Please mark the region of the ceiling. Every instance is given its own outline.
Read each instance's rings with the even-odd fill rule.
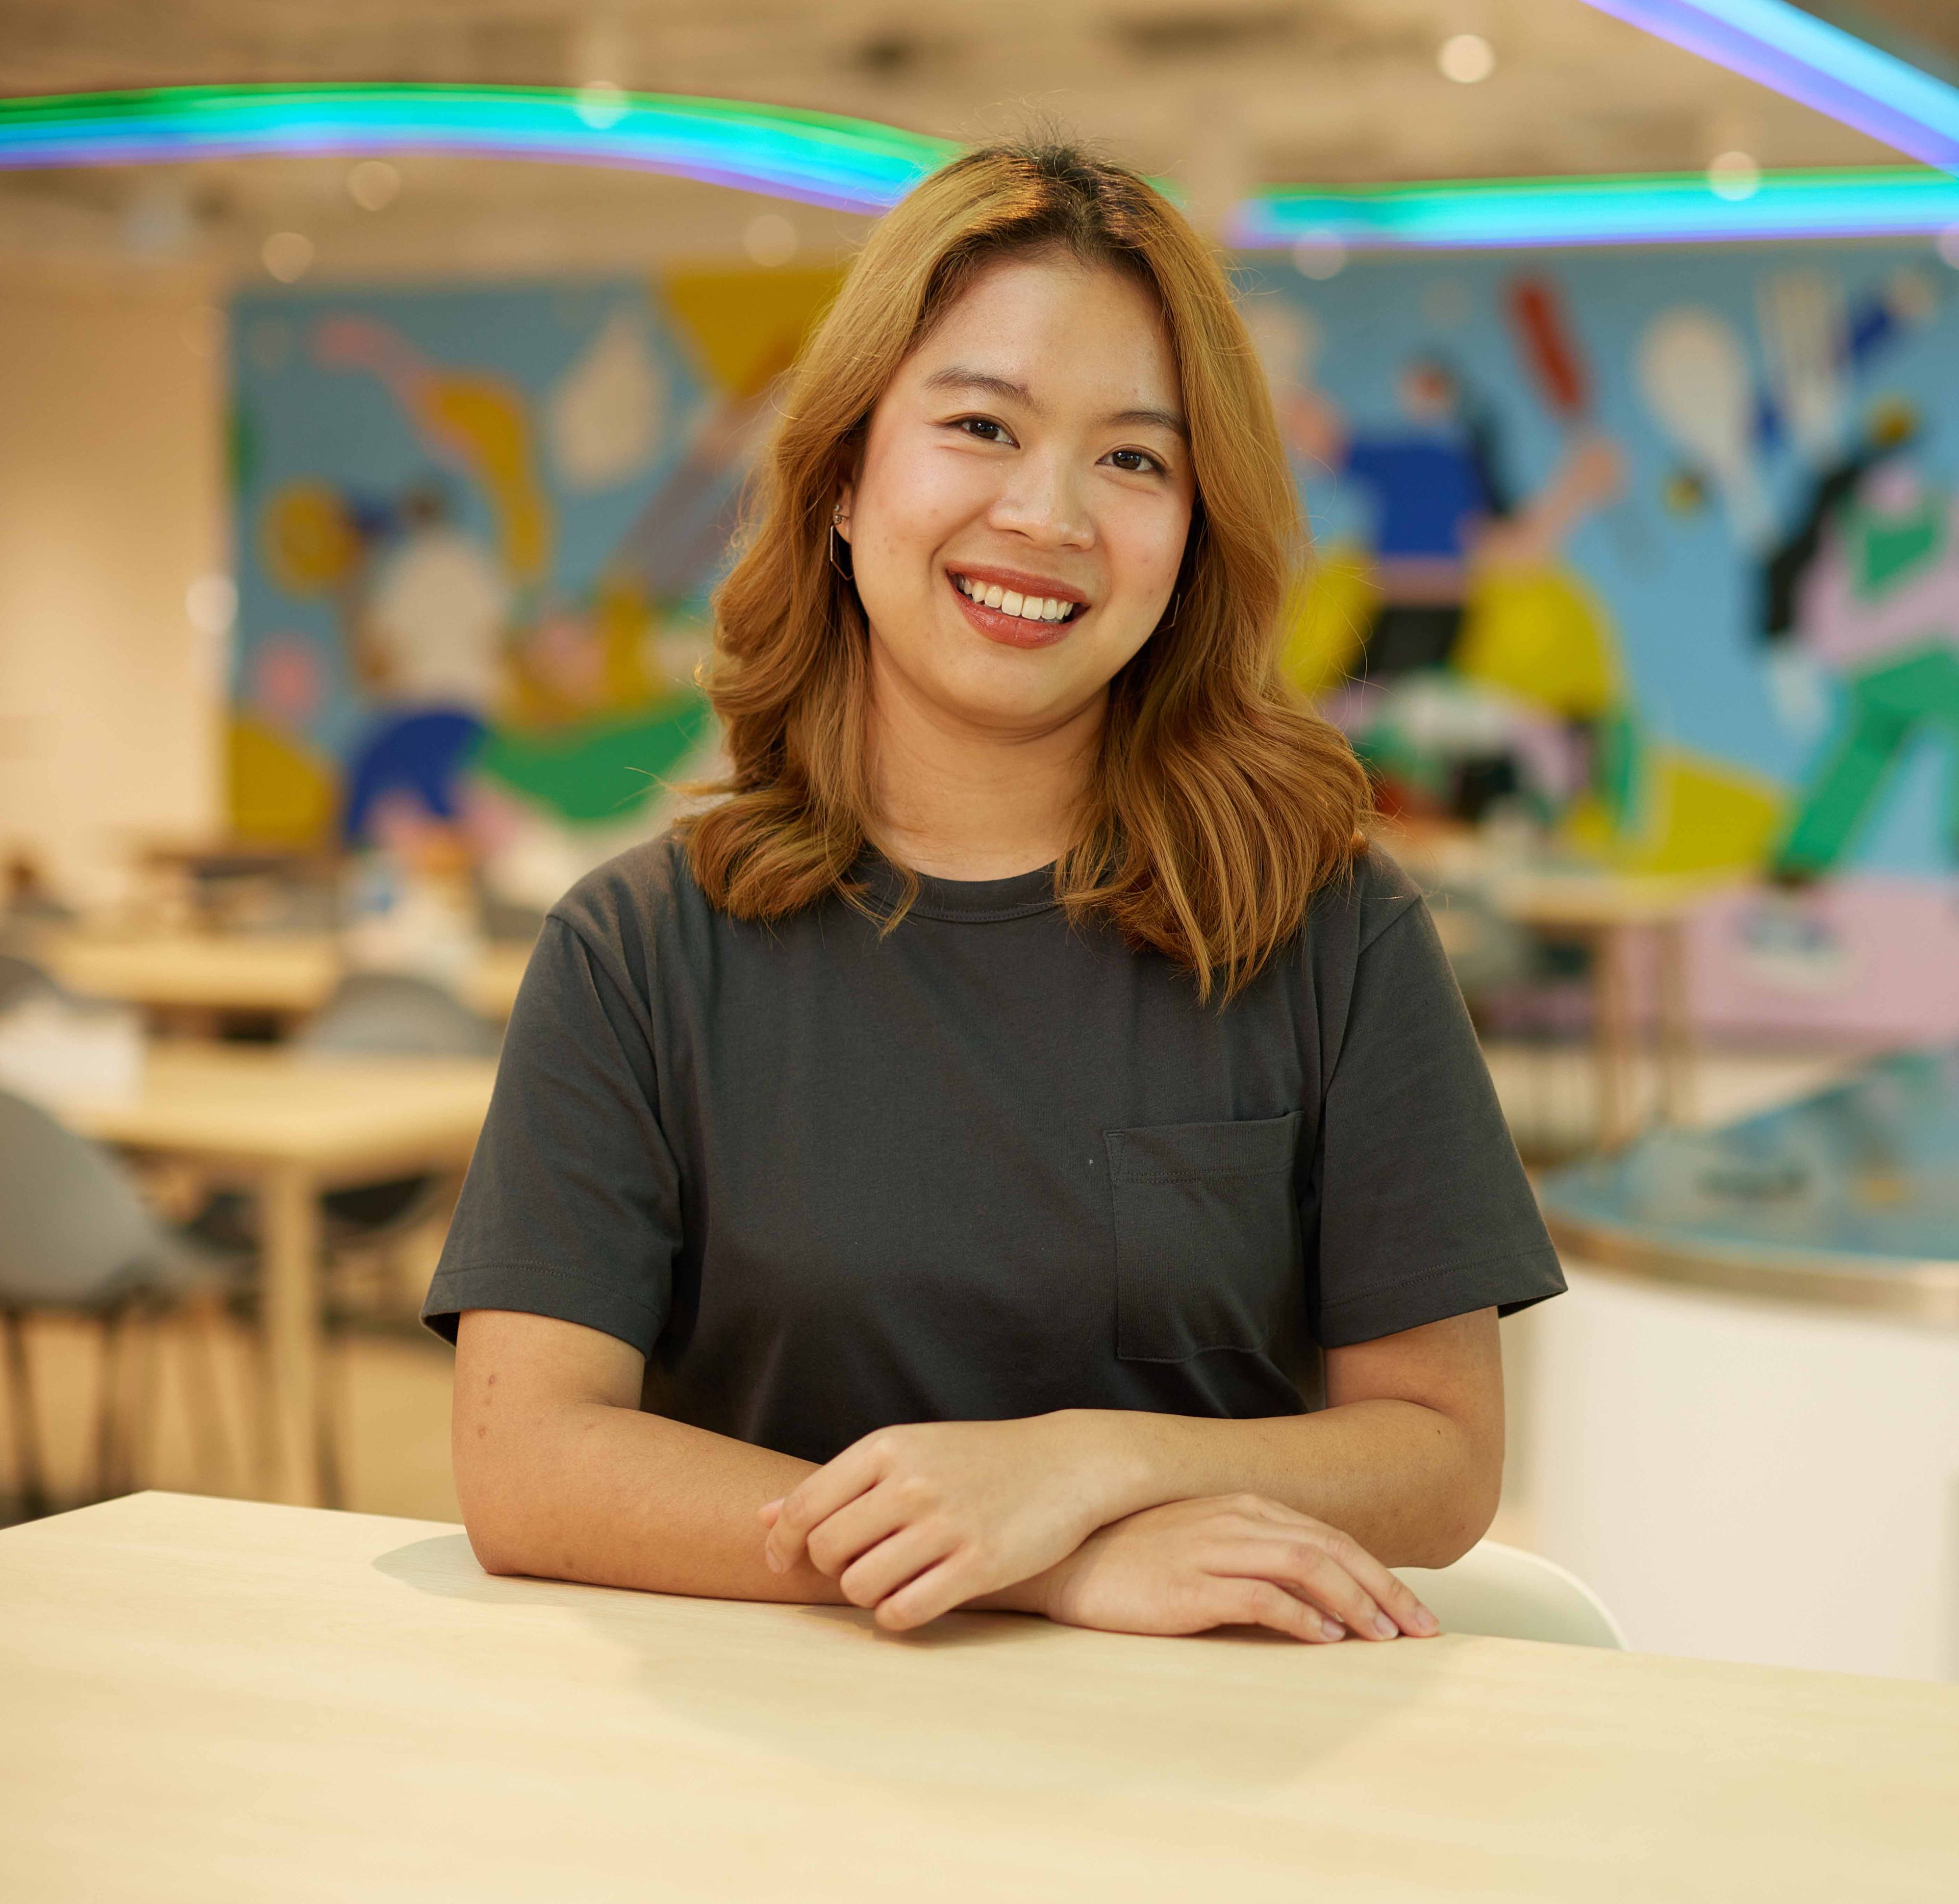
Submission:
[[[1149,170],[1180,178],[1200,213],[1221,208],[1256,183],[1700,169],[1719,152],[1742,148],[1767,167],[1891,163],[1898,155],[1861,135],[1570,0],[993,0],[985,7],[925,0],[0,0],[0,84],[15,94],[192,83],[383,80],[572,85],[604,80],[628,88],[732,97],[858,116],[959,139],[1056,122]],[[0,174],[0,257],[183,263],[249,273],[268,233],[295,229],[313,241],[316,273],[338,276],[613,268],[661,258],[739,255],[743,231],[765,209],[789,217],[805,257],[846,246],[861,221],[666,177],[408,154],[397,160],[403,189],[381,211],[354,204],[344,160],[251,160],[152,169]],[[1954,0],[1859,0],[1866,30],[1959,56]],[[1495,50],[1495,70],[1479,84],[1454,84],[1438,68],[1443,42],[1465,31],[1481,33]],[[1851,24],[1846,7],[1811,7]]]

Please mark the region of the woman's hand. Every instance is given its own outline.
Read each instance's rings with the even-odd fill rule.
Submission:
[[[875,1608],[879,1624],[897,1631],[916,1627],[965,1602],[1026,1580],[1060,1562],[1105,1522],[1126,1510],[1116,1491],[1126,1462],[1091,1414],[1065,1412],[1021,1420],[911,1424],[881,1430],[859,1440],[760,1513],[769,1530],[764,1554],[772,1569],[786,1571],[805,1554],[857,1605]]]
[[[1101,1528],[1040,1579],[1015,1590],[1011,1604],[1064,1623],[1135,1634],[1183,1635],[1230,1624],[1259,1624],[1308,1642],[1327,1642],[1352,1634],[1371,1639],[1431,1636],[1440,1630],[1434,1617],[1390,1571],[1341,1531],[1259,1496],[1243,1494],[1183,1501],[1146,1509]]]

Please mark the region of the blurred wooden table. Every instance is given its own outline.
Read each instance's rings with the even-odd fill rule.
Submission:
[[[308,1503],[319,1499],[320,1196],[337,1187],[466,1165],[486,1113],[496,1067],[494,1060],[323,1056],[265,1046],[164,1041],[147,1052],[140,1092],[125,1102],[78,1102],[63,1110],[68,1121],[97,1140],[138,1153],[186,1161],[211,1176],[253,1187],[262,1210],[263,1307],[276,1426],[273,1469],[278,1499]]]
[[[229,934],[178,932],[146,936],[107,936],[68,932],[52,941],[43,950],[46,963],[60,982],[77,993],[137,1005],[167,1021],[239,1012],[294,1020],[310,1014],[325,1003],[346,969],[341,949],[332,934]],[[529,946],[494,942],[458,990],[467,1003],[494,1021],[506,1020],[531,950]]]
[[[1626,1144],[1636,1133],[1635,1074],[1639,1049],[1634,971],[1638,941],[1643,937],[1653,947],[1654,1019],[1662,1120],[1681,1123],[1692,1116],[1694,1035],[1686,949],[1686,925],[1693,912],[1727,880],[1588,871],[1509,873],[1492,881],[1491,900],[1502,916],[1545,937],[1578,938],[1590,948],[1599,1145],[1609,1150]]]
[[[388,1899],[883,1904],[1160,1904],[1459,1900],[1897,1904],[1959,1896],[1959,1689],[1474,1638],[1314,1648],[1252,1635],[1158,1640],[1078,1632],[1018,1616],[955,1615],[916,1637],[882,1636],[861,1613],[679,1599],[482,1575],[455,1527],[150,1493],[0,1533],[0,1861],[21,1904]]]

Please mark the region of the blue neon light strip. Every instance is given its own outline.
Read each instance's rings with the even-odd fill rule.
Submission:
[[[1782,0],[1587,0],[1594,8],[1730,69],[1873,136],[1930,165],[1959,173],[1959,89]]]
[[[1703,174],[1459,182],[1339,189],[1272,188],[1241,207],[1230,237],[1241,249],[1281,249],[1303,240],[1333,239],[1350,249],[1506,247],[1932,234],[1959,227],[1959,180],[1937,172],[1903,168],[1765,173],[1754,194],[1739,202],[1719,197]]]

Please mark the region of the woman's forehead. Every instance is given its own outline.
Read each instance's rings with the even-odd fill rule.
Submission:
[[[1133,274],[1110,265],[1086,262],[1062,250],[1008,256],[986,265],[951,304],[907,359],[900,376],[918,387],[940,392],[966,384],[1033,407],[1101,404],[1105,408],[1147,410],[1173,420],[1181,410],[1175,357],[1156,297]]]

